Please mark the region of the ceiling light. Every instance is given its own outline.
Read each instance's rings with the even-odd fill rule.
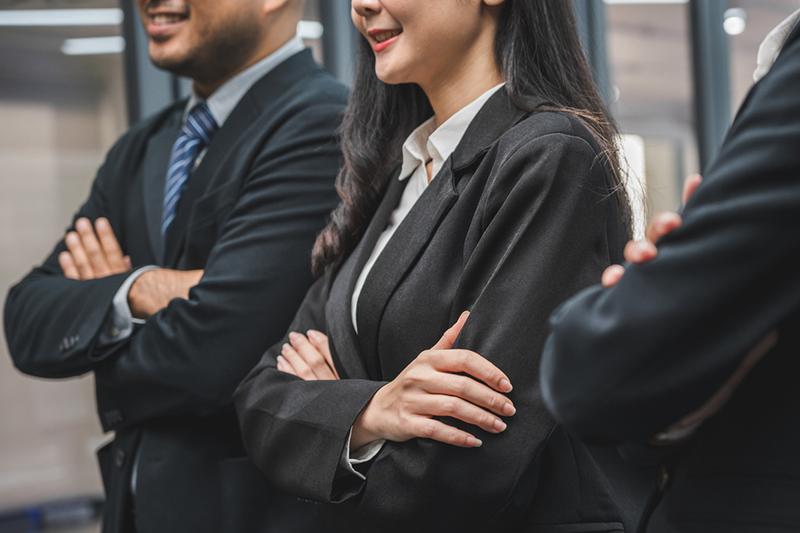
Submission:
[[[97,26],[115,26],[121,24],[124,17],[123,10],[116,8],[109,9],[48,9],[26,10],[0,10],[0,26],[12,27]]]
[[[61,52],[67,55],[86,55],[117,54],[122,53],[125,49],[125,39],[120,36],[113,36],[109,37],[79,38],[66,39],[62,45]]]
[[[745,10],[741,8],[729,8],[724,12],[723,28],[728,35],[734,36],[742,34],[745,31],[747,23],[747,14]]]

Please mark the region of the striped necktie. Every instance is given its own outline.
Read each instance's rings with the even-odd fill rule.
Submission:
[[[165,185],[161,227],[162,235],[166,236],[168,230],[176,215],[178,203],[185,189],[198,156],[208,145],[218,127],[206,103],[201,103],[192,108],[188,115],[177,139],[173,146]]]

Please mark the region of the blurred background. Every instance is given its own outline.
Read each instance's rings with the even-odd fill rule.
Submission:
[[[85,196],[107,149],[130,125],[188,92],[188,84],[154,69],[147,61],[144,38],[130,0],[0,0],[0,124],[14,126],[0,128],[0,286],[3,292],[46,255]],[[644,192],[650,212],[677,207],[685,175],[701,171],[714,155],[735,112],[751,85],[758,45],[769,30],[800,6],[800,0],[563,0],[575,3],[582,37],[598,81],[623,132],[623,144],[635,189]],[[77,532],[98,531],[94,520],[103,495],[93,452],[106,440],[95,417],[91,377],[57,382],[45,382],[21,376],[11,365],[4,338],[0,345],[0,532],[48,529]],[[319,61],[345,81],[350,79],[355,38],[349,20],[349,0],[310,0],[300,31]]]

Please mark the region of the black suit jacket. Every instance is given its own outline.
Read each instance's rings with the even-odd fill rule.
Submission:
[[[456,150],[395,232],[368,276],[357,309],[359,333],[353,332],[350,303],[355,281],[398,201],[405,184],[394,179],[359,245],[339,269],[317,282],[305,299],[290,329],[297,331],[315,328],[328,333],[341,381],[303,381],[276,370],[277,343],[237,390],[236,401],[246,446],[252,458],[276,485],[312,501],[341,503],[325,507],[330,516],[317,530],[368,531],[620,531],[622,526],[603,479],[586,450],[550,418],[541,400],[537,378],[538,355],[547,331],[547,316],[562,299],[596,280],[606,265],[620,257],[627,231],[594,140],[578,119],[554,112],[527,113],[515,107],[502,89],[481,109]],[[506,432],[498,436],[479,433],[483,448],[464,450],[420,438],[403,443],[389,442],[365,469],[365,482],[338,465],[351,424],[379,387],[399,374],[420,352],[431,347],[466,308],[472,312],[456,345],[483,354],[508,373],[515,387],[510,396],[518,409]]]
[[[163,188],[170,151],[177,136],[186,102],[180,102],[132,129],[113,147],[98,174],[89,197],[76,216],[109,217],[123,248],[136,266],[153,264],[182,269],[206,269],[203,278],[186,300],[178,298],[136,330],[130,338],[107,348],[97,344],[114,296],[128,273],[91,281],[69,281],[62,276],[56,257],[65,248],[60,242],[46,261],[10,290],[5,308],[6,334],[15,365],[25,373],[50,379],[94,373],[98,410],[104,430],[117,432],[115,441],[98,453],[107,493],[105,531],[124,530],[132,464],[138,452],[136,519],[142,531],[189,532],[249,531],[255,525],[247,522],[247,497],[239,489],[258,472],[244,461],[227,460],[245,456],[231,402],[234,389],[270,345],[282,335],[312,281],[309,249],[337,200],[333,183],[341,160],[335,136],[346,101],[346,89],[315,64],[308,50],[289,58],[253,86],[215,135],[202,162],[193,173],[166,242],[162,242],[160,228]],[[262,507],[272,497],[266,492],[259,495]]]
[[[751,90],[702,186],[686,206],[683,226],[662,240],[658,257],[646,265],[630,267],[623,280],[613,290],[591,289],[565,304],[553,317],[553,332],[543,358],[542,381],[546,400],[558,419],[583,436],[642,443],[703,405],[732,376],[750,350],[771,331],[778,331],[778,343],[747,377],[721,412],[705,422],[692,438],[665,460],[665,474],[672,476],[647,532],[736,532],[800,530],[800,389],[797,384],[800,314],[800,142],[800,31],[795,29],[770,73]]]

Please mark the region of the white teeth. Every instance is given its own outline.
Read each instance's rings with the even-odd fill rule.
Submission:
[[[153,22],[158,25],[162,25],[174,23],[182,21],[185,17],[181,15],[173,14],[157,14],[152,16]]]
[[[375,35],[374,37],[377,42],[383,42],[396,36],[403,32],[400,30],[393,30],[391,31],[383,32]]]

